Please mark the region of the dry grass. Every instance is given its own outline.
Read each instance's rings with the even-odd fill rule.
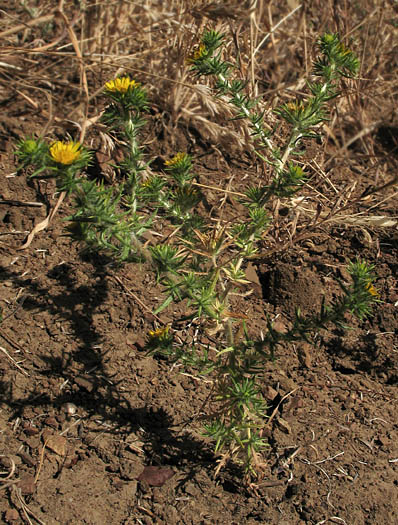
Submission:
[[[261,97],[260,107],[266,112],[268,125],[275,126],[275,118],[271,111],[277,104],[305,93],[305,81],[310,71],[317,37],[325,30],[339,31],[343,38],[360,56],[362,65],[359,79],[346,83],[344,96],[336,100],[332,119],[324,128],[327,138],[303,161],[311,178],[304,194],[306,201],[286,203],[294,208],[288,238],[311,231],[328,222],[366,227],[396,228],[396,217],[388,219],[390,199],[395,196],[393,184],[397,161],[397,144],[387,153],[378,135],[379,128],[393,126],[397,94],[396,51],[398,44],[398,20],[393,3],[366,0],[357,4],[313,1],[308,4],[297,0],[278,2],[260,0],[209,2],[192,0],[92,1],[60,1],[56,6],[53,1],[26,0],[9,12],[3,10],[0,22],[0,81],[5,111],[3,135],[12,132],[13,140],[19,135],[18,120],[30,119],[35,125],[31,129],[49,137],[63,136],[68,133],[95,148],[109,151],[111,144],[98,121],[102,104],[100,93],[106,80],[122,73],[131,74],[147,87],[152,105],[153,118],[145,139],[149,146],[162,133],[170,146],[179,148],[177,131],[184,129],[191,147],[198,140],[220,154],[227,151],[237,156],[250,150],[249,131],[244,121],[225,123],[233,114],[225,100],[214,99],[208,80],[192,78],[185,60],[205,27],[212,27],[226,34],[228,43],[223,52],[225,57],[233,62],[239,57],[238,76],[248,81],[248,90],[252,95]]]

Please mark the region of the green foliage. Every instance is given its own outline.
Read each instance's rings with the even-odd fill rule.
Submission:
[[[214,381],[209,418],[204,433],[215,441],[215,452],[221,455],[220,465],[231,459],[242,464],[248,475],[255,475],[261,468],[261,451],[268,445],[262,435],[267,409],[262,393],[261,372],[265,360],[275,358],[278,345],[302,340],[311,341],[321,329],[329,329],[330,325],[345,327],[348,315],[354,315],[361,319],[369,315],[373,305],[379,301],[377,292],[373,286],[373,268],[360,260],[349,265],[352,284],[340,283],[342,295],[331,304],[323,304],[319,312],[306,317],[298,309],[288,332],[279,332],[268,319],[266,332],[261,340],[252,340],[246,326],[246,316],[230,310],[230,296],[247,283],[244,270],[245,261],[258,251],[258,242],[266,236],[271,220],[267,207],[274,200],[293,196],[306,181],[307,175],[295,160],[301,155],[305,141],[318,136],[320,124],[329,118],[328,101],[337,96],[340,78],[354,75],[358,68],[358,60],[340,41],[337,35],[327,33],[319,41],[320,55],[314,63],[315,82],[308,82],[308,95],[301,100],[287,102],[274,110],[276,115],[290,127],[284,148],[274,146],[274,133],[264,128],[264,113],[257,110],[258,101],[249,95],[245,81],[233,78],[236,68],[222,58],[224,36],[216,31],[204,31],[202,39],[187,60],[195,76],[209,76],[214,80],[214,96],[226,98],[235,110],[235,119],[246,119],[251,127],[255,153],[273,169],[270,181],[258,187],[248,188],[242,201],[247,213],[224,225],[203,214],[203,195],[196,184],[191,157],[185,153],[178,153],[165,163],[163,173],[143,176],[146,167],[138,140],[148,106],[146,91],[127,76],[108,81],[103,92],[108,101],[101,120],[120,141],[124,159],[118,166],[122,179],[117,190],[102,183],[87,180],[81,173],[90,161],[90,154],[75,143],[59,143],[55,149],[41,140],[28,139],[19,143],[17,153],[22,168],[33,166],[35,175],[43,173],[55,177],[59,188],[73,195],[74,212],[68,219],[68,233],[91,250],[102,251],[118,261],[146,260],[151,262],[166,297],[155,313],[159,313],[173,303],[185,302],[186,315],[177,321],[185,326],[177,339],[169,326],[152,331],[148,334],[147,347],[149,352],[161,354],[171,360],[195,369],[199,375],[211,375]],[[173,233],[148,249],[142,234],[160,221]]]
[[[151,226],[151,221],[131,210],[123,212],[119,211],[119,204],[122,197],[121,192],[115,194],[112,188],[83,179],[79,181],[74,190],[74,203],[75,213],[67,218],[70,223],[67,229],[73,239],[84,244],[85,248],[91,251],[102,251],[119,261],[136,260],[142,259],[141,251],[137,247],[137,240]]]
[[[17,155],[20,164],[20,168],[24,168],[30,166],[36,168],[41,168],[46,169],[46,166],[43,166],[43,162],[45,159],[48,149],[46,142],[41,139],[27,138],[20,141],[17,145],[16,155]]]

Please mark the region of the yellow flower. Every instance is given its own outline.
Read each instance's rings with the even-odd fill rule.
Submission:
[[[73,163],[80,158],[81,154],[81,146],[79,142],[72,142],[74,141],[67,142],[57,141],[50,146],[50,155],[54,161],[60,164],[69,165]]]
[[[379,297],[379,294],[375,287],[374,287],[372,283],[369,282],[366,286],[367,291],[373,296],[375,297]]]
[[[206,48],[205,44],[201,43],[191,55],[191,56],[186,59],[187,64],[196,64],[194,63],[202,58],[203,58],[206,53]]]
[[[294,113],[302,112],[305,108],[305,107],[302,101],[298,102],[298,101],[287,102],[286,107],[292,112],[296,112]]]
[[[125,93],[131,89],[140,85],[134,80],[130,79],[127,75],[126,77],[122,77],[109,81],[105,85],[105,89],[110,92],[117,93],[117,92],[121,93]]]
[[[149,337],[152,339],[157,339],[162,340],[167,338],[170,326],[165,326],[165,327],[154,330],[149,331]]]
[[[173,167],[180,163],[180,162],[184,160],[187,155],[186,153],[181,152],[179,153],[178,153],[171,159],[167,161],[165,161],[165,165],[172,167]]]
[[[141,183],[141,187],[143,188],[147,188],[150,187],[152,180],[151,182],[151,178],[149,178],[147,179]]]
[[[338,51],[344,56],[346,56],[350,54],[351,53],[350,49],[346,48],[344,44],[343,43],[339,43],[338,47]]]

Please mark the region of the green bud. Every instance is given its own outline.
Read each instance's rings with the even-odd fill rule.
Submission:
[[[34,153],[38,148],[38,144],[35,140],[31,139],[27,139],[21,143],[20,149],[22,153],[30,154]]]

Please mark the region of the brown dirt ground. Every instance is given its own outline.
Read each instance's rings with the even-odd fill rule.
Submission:
[[[234,310],[248,314],[250,332],[257,335],[266,330],[267,314],[282,325],[289,322],[296,306],[309,313],[319,306],[324,295],[329,301],[337,294],[336,278],[346,279],[345,263],[359,256],[375,266],[382,301],[371,318],[361,323],[350,319],[353,328],[346,333],[336,330],[321,333],[314,348],[303,343],[279,348],[276,361],[263,364],[264,393],[275,416],[268,431],[267,469],[256,487],[243,487],[241,473],[233,464],[214,477],[215,460],[211,446],[201,435],[200,415],[212,384],[160,359],[148,357],[143,349],[146,335],[154,326],[151,310],[160,304],[161,292],[150,267],[129,264],[118,270],[101,256],[85,257],[62,233],[69,206],[66,202],[48,228],[37,235],[28,249],[18,250],[26,236],[55,203],[53,181],[30,182],[22,175],[16,177],[13,150],[17,138],[40,131],[46,123],[46,116],[33,108],[10,87],[1,95],[3,116],[1,120],[0,301],[4,317],[0,329],[0,455],[1,470],[0,513],[4,523],[88,524],[204,524],[298,524],[343,523],[353,525],[398,524],[398,444],[397,389],[398,245],[396,233],[374,228],[323,227],[319,235],[283,253],[253,262],[253,294],[235,299]],[[220,163],[224,172],[227,154],[229,175],[238,181],[248,175],[257,180],[250,158],[244,158],[231,147],[221,158],[217,150],[192,137],[193,129],[180,128],[173,134],[179,150],[189,145],[202,183],[220,186]],[[171,468],[175,475],[158,488],[136,479],[147,465]],[[344,159],[337,167],[331,160],[327,173],[337,184],[352,164],[366,173],[368,157],[359,147],[357,160]],[[374,133],[372,142],[382,160],[392,156],[389,129]],[[162,157],[174,154],[166,135],[153,132],[157,142],[147,148]],[[321,159],[325,164],[337,150],[331,139]],[[159,110],[152,113],[146,129],[158,130]],[[397,216],[397,206],[390,201],[382,213]],[[180,312],[168,310],[161,315],[170,320]],[[42,203],[41,207],[16,205],[32,201]],[[364,188],[368,185],[367,175],[357,183]],[[68,414],[71,405],[77,412]]]

